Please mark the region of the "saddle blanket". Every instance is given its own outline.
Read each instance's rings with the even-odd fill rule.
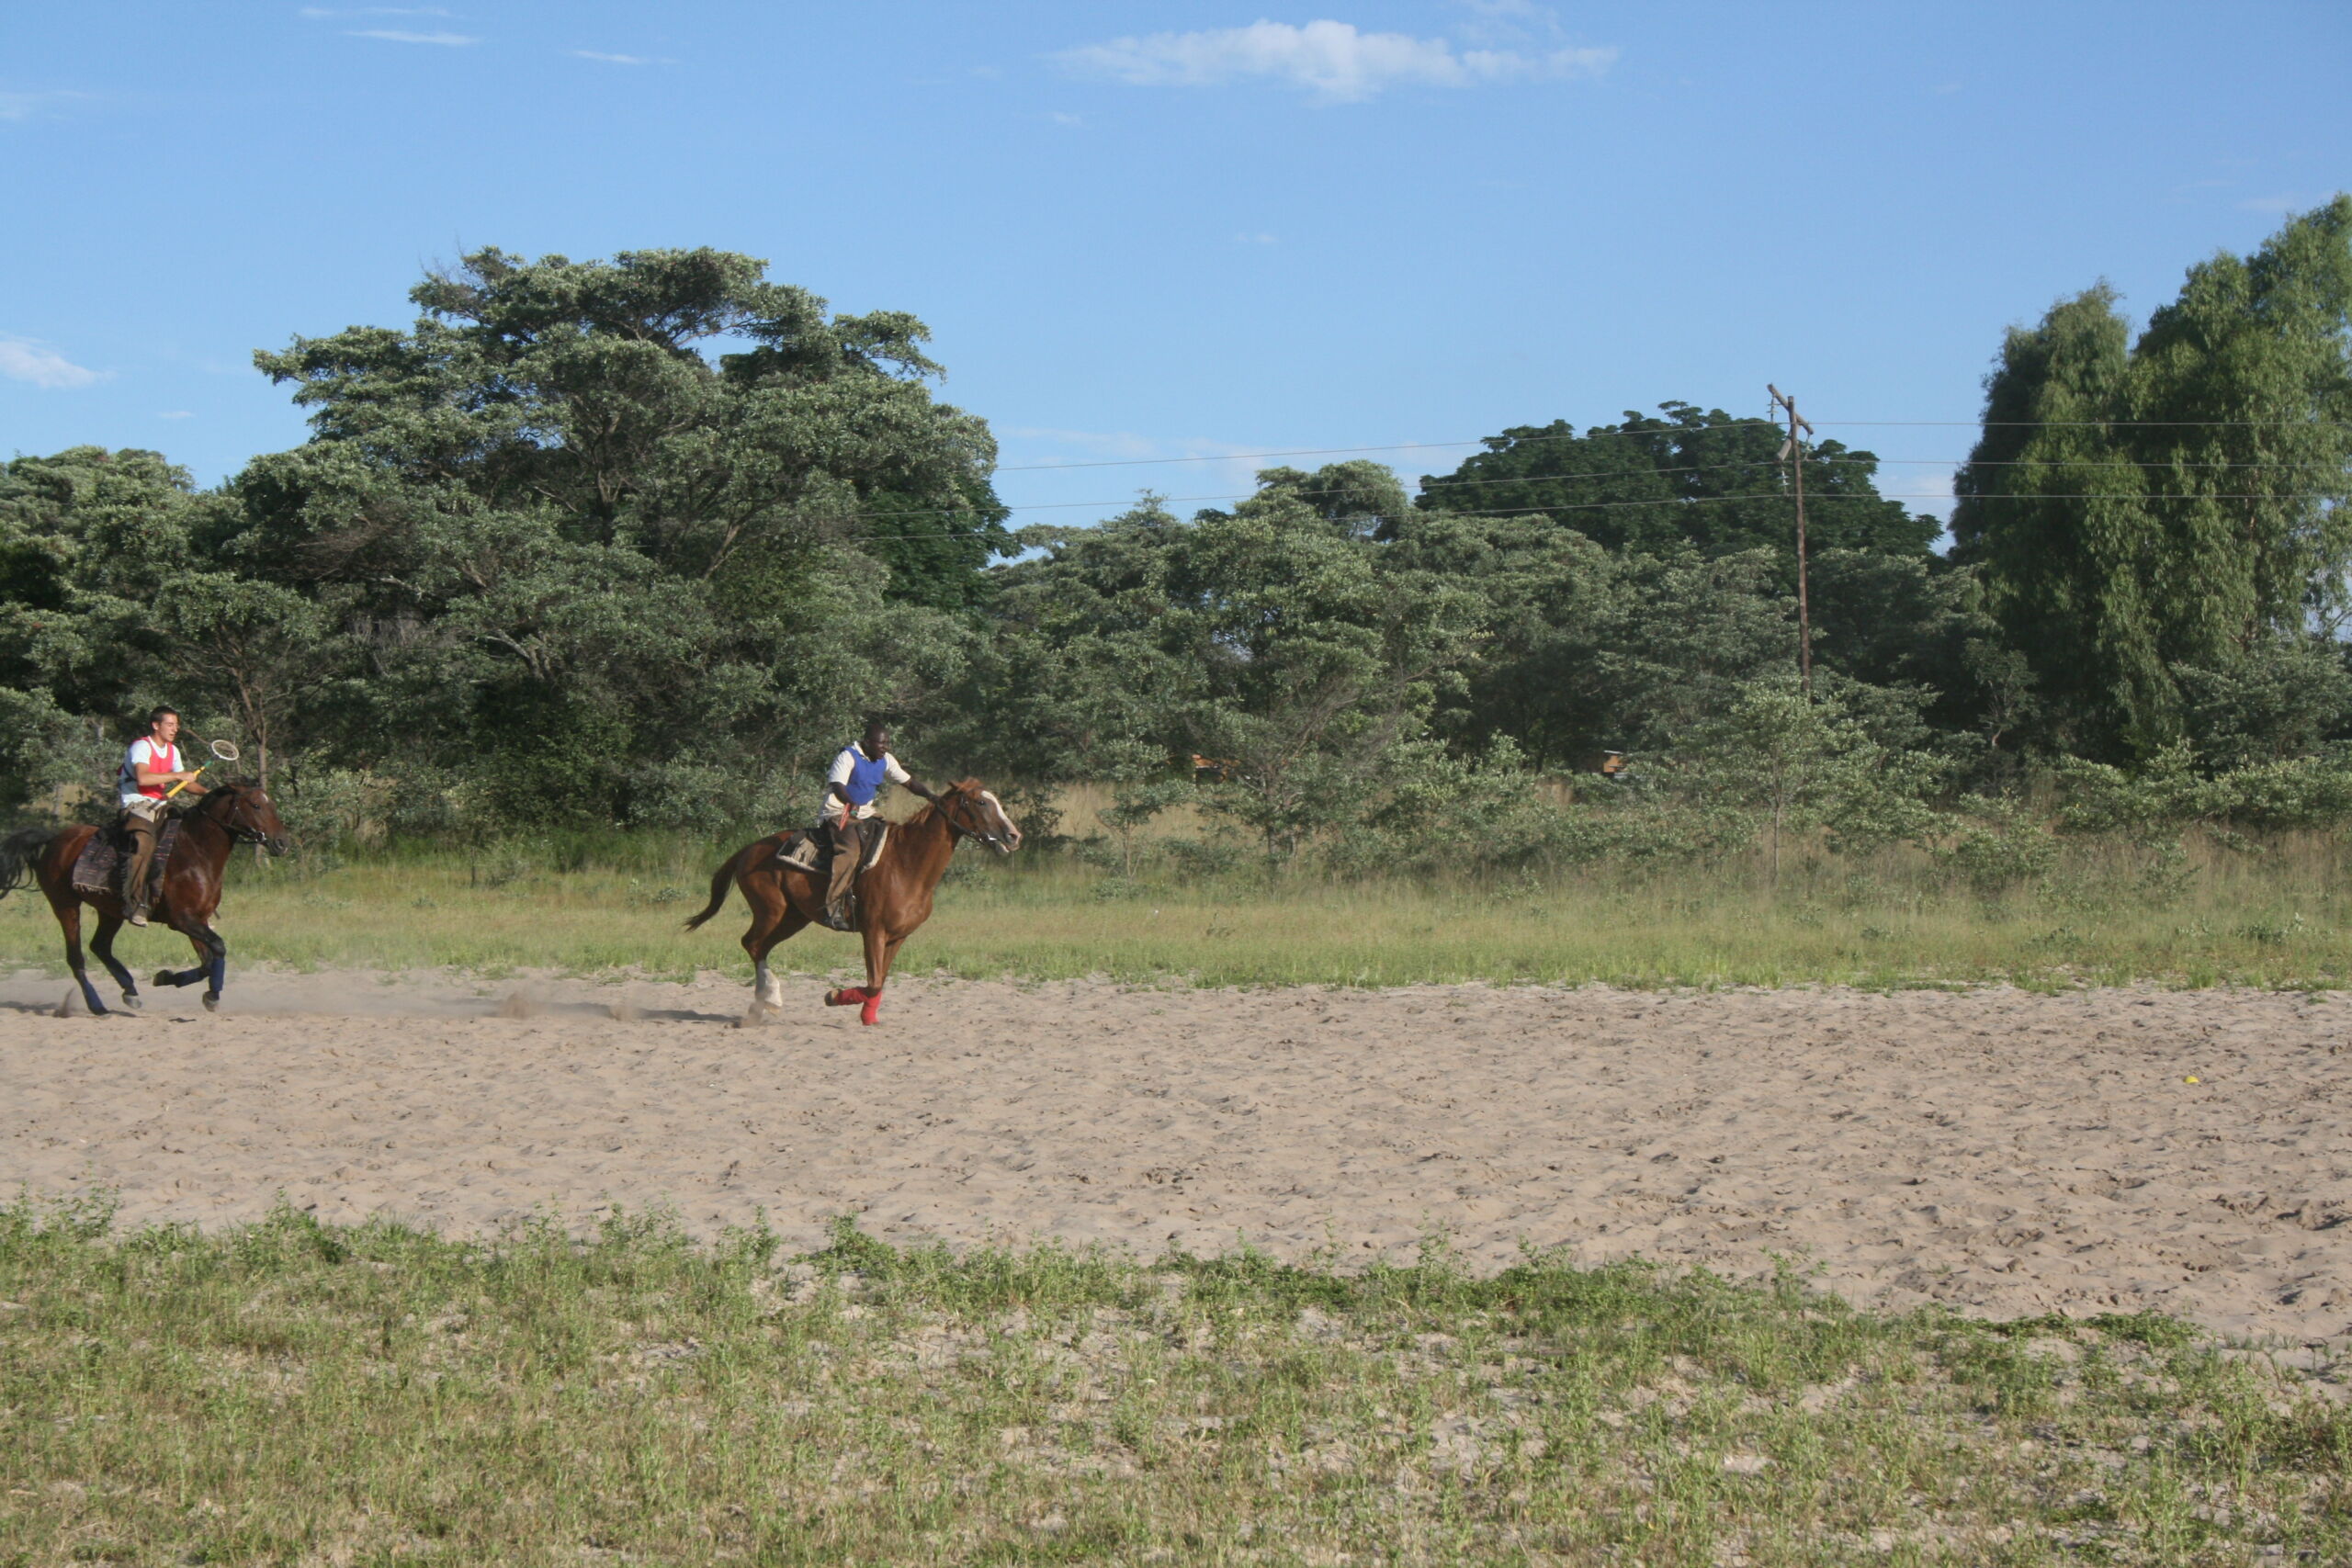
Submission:
[[[107,828],[92,834],[72,868],[72,884],[78,893],[107,896],[118,891],[118,871],[129,846],[119,841],[119,829]],[[171,816],[162,824],[150,874],[150,904],[161,904],[164,880],[181,827],[181,819]]]

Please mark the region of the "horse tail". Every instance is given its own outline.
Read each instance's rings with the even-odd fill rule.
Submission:
[[[684,922],[684,929],[690,931],[697,929],[719,912],[726,903],[728,896],[739,869],[756,845],[749,845],[739,851],[713,873],[710,886],[710,901],[703,910]]]
[[[29,864],[54,837],[51,829],[30,826],[0,840],[0,897],[26,884],[30,878]]]

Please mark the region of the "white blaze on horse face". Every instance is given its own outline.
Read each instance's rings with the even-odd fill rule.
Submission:
[[[982,790],[979,797],[988,807],[995,826],[1001,829],[1001,836],[1006,840],[1009,849],[1018,849],[1022,840],[1022,832],[1012,821],[993,792]]]

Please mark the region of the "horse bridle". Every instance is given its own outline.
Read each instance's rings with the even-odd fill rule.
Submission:
[[[1001,836],[984,830],[967,821],[959,820],[955,808],[945,804],[952,799],[957,807],[968,807],[971,798],[959,789],[951,788],[941,796],[943,807],[942,814],[951,829],[977,840],[995,849],[1003,850],[1007,848]]]
[[[271,847],[273,841],[270,835],[241,823],[232,815],[224,814],[212,818],[215,825],[230,835],[234,842]],[[210,792],[198,808],[199,814],[209,810],[211,801],[221,798],[234,797],[243,785],[230,784]]]

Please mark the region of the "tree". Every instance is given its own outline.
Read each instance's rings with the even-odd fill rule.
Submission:
[[[1769,420],[1736,420],[1723,412],[1671,401],[1662,405],[1664,419],[1627,412],[1623,424],[1593,426],[1579,436],[1566,422],[1506,430],[1448,476],[1423,478],[1422,506],[1476,515],[1545,516],[1612,549],[1670,554],[1686,546],[1712,555],[1770,548],[1793,581],[1795,530],[1787,468],[1776,460],[1781,434]],[[1807,449],[1808,546],[1922,556],[1941,532],[1938,522],[1876,495],[1876,456],[1827,440]]]
[[[218,572],[193,572],[173,576],[153,602],[159,625],[188,651],[181,665],[200,687],[187,698],[209,698],[215,706],[235,715],[243,733],[254,744],[255,772],[265,789],[270,785],[273,748],[283,745],[302,698],[333,677],[324,649],[329,629],[328,618],[319,606],[283,586]]]
[[[1135,868],[1135,833],[1157,817],[1193,795],[1191,779],[1173,771],[1168,755],[1144,741],[1116,741],[1103,748],[1096,772],[1113,792],[1110,805],[1097,809],[1097,817],[1117,838],[1123,876],[1132,881]]]
[[[408,333],[363,327],[254,356],[274,380],[294,383],[321,443],[345,446],[412,483],[459,482],[481,502],[501,509],[551,508],[566,536],[587,544],[627,545],[673,575],[707,579],[741,549],[806,549],[823,537],[862,538],[899,570],[895,595],[930,604],[966,603],[981,565],[1004,548],[1003,510],[987,483],[995,447],[983,422],[933,400],[926,383],[941,370],[922,350],[929,331],[901,311],[829,317],[824,301],[800,288],[766,282],[763,262],[711,250],[626,252],[608,264],[548,256],[531,264],[491,248],[424,280],[410,296],[425,313]],[[752,346],[711,360],[696,345],[730,338]]]
[[[2342,620],[2352,551],[2352,197],[2291,220],[2250,259],[2223,254],[2191,269],[2179,299],[2157,312],[2135,344],[2104,285],[2055,306],[2035,329],[2012,329],[1987,384],[1984,434],[1956,479],[1955,558],[1982,566],[1989,606],[2027,661],[2050,709],[2050,741],[2099,757],[2149,759],[2182,742],[2188,716],[2179,670],[2222,671],[2272,641],[2324,634]]]
[[[1460,674],[1479,639],[1486,603],[1477,592],[1374,541],[1370,523],[1401,493],[1363,465],[1265,471],[1258,492],[1228,512],[1211,510],[1182,523],[1153,500],[1095,530],[1036,529],[1023,534],[1043,554],[1006,569],[989,605],[993,635],[972,668],[969,712],[985,712],[993,753],[1027,778],[1097,775],[1138,758],[1203,751],[1237,761],[1235,777],[1204,795],[1204,805],[1255,831],[1270,858],[1288,857],[1316,835],[1371,806],[1396,749],[1420,739],[1442,704],[1460,696]]]
[[[717,823],[788,808],[779,776],[808,767],[871,711],[919,715],[960,671],[971,648],[966,614],[990,585],[981,567],[1011,546],[988,477],[995,451],[984,423],[934,400],[922,323],[899,312],[833,316],[808,291],[770,283],[752,258],[701,250],[628,253],[608,263],[477,253],[412,291],[424,313],[409,331],[361,327],[255,357],[312,412],[313,439],[299,450],[256,459],[230,487],[226,513],[199,531],[202,553],[316,607],[334,673],[304,695],[317,731],[345,762],[446,770],[475,781],[470,799],[503,818]]]
[[[2173,729],[2177,697],[2163,661],[2157,608],[2150,597],[2160,546],[2144,502],[2144,472],[2120,457],[2110,423],[2120,414],[2128,372],[2128,329],[2103,285],[2054,306],[2035,329],[2011,329],[1986,388],[1984,434],[1955,478],[1954,557],[1983,567],[1991,609],[2029,659],[2043,689],[2082,738],[2094,743],[2160,746]]]
[[[191,533],[204,501],[193,494],[186,473],[153,452],[78,447],[47,457],[19,457],[0,470],[0,680],[19,690],[44,690],[62,711],[119,718],[168,695],[175,654],[152,607],[157,590],[193,561]]]
[[[1833,691],[1808,700],[1792,677],[1777,677],[1746,684],[1722,713],[1690,728],[1680,739],[1682,784],[1700,797],[1753,814],[1766,832],[1770,880],[1779,886],[1783,837],[1793,831],[1824,824],[1855,840],[1880,840],[1921,832],[1934,818],[1920,798],[1942,772],[1934,758],[1883,744]]]

